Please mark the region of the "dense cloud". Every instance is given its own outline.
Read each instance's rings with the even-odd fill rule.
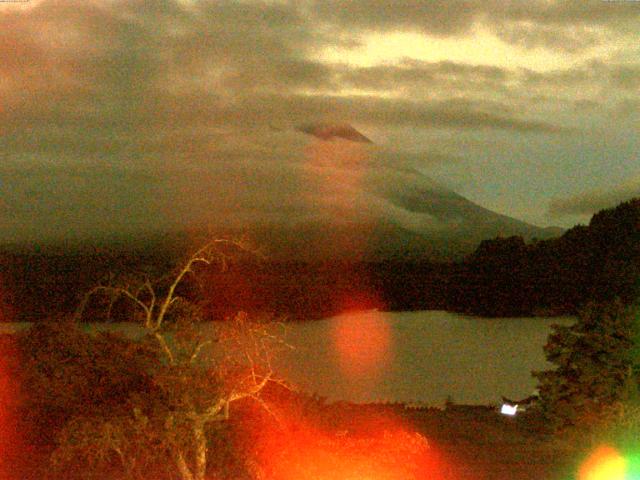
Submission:
[[[393,200],[396,191],[426,179],[424,172],[440,167],[447,182],[447,169],[481,173],[467,182],[481,194],[485,178],[516,146],[581,141],[585,127],[606,132],[611,118],[618,120],[617,130],[623,132],[636,122],[640,64],[617,51],[615,59],[577,57],[565,66],[543,71],[506,65],[402,58],[367,66],[322,57],[324,49],[357,47],[368,33],[406,31],[473,42],[474,29],[482,27],[505,41],[532,49],[561,49],[568,54],[602,46],[609,34],[614,42],[633,31],[640,9],[620,2],[401,2],[390,7],[389,1],[257,2],[98,0],[36,0],[24,5],[0,6],[0,121],[2,240],[64,235],[69,230],[80,236],[98,232],[155,228],[158,217],[168,226],[189,222],[280,222],[329,216],[349,202],[356,202],[366,215],[391,215],[412,222]],[[349,126],[374,143],[361,153],[339,139],[346,135],[305,135],[296,130],[305,125]],[[490,162],[486,145],[506,145]]]

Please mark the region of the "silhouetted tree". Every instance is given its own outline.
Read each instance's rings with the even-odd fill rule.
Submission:
[[[555,325],[544,349],[548,361],[555,365],[555,369],[532,373],[539,380],[540,410],[554,428],[570,426],[591,426],[613,414],[637,384],[637,379],[633,373],[634,357],[633,359],[637,309],[626,305],[617,299],[612,302],[604,304],[590,303],[581,310],[576,323],[570,326]]]

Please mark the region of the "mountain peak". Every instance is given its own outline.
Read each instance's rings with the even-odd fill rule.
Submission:
[[[340,124],[318,123],[316,124],[308,124],[296,127],[296,130],[316,137],[322,140],[331,140],[335,138],[339,138],[355,142],[368,143],[373,143],[370,139],[363,135],[352,126],[348,124]]]

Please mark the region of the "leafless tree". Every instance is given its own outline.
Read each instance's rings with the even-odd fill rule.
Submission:
[[[136,318],[143,327],[146,335],[143,340],[158,354],[153,374],[155,384],[161,393],[161,405],[147,406],[144,401],[133,402],[130,415],[100,423],[82,421],[71,424],[64,434],[68,445],[84,445],[73,436],[89,441],[93,455],[115,454],[126,471],[132,475],[144,455],[159,454],[140,449],[145,442],[170,455],[181,480],[204,480],[210,460],[207,442],[207,429],[212,423],[227,420],[232,403],[245,399],[253,399],[268,409],[268,405],[261,399],[261,393],[270,382],[284,383],[273,373],[272,356],[279,346],[286,346],[276,329],[282,324],[253,322],[242,312],[218,325],[205,324],[198,304],[180,292],[188,276],[196,275],[198,268],[216,264],[225,269],[229,258],[228,248],[248,249],[243,242],[219,239],[207,243],[192,254],[168,277],[153,279],[145,276],[98,285],[86,294],[75,314],[76,321],[81,321],[90,301],[96,297],[107,298],[109,310],[116,301],[123,300],[133,305]]]

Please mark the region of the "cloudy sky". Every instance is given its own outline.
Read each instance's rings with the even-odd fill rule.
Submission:
[[[0,242],[86,236],[206,223],[237,226],[259,223],[302,221],[339,214],[346,204],[360,204],[362,213],[403,215],[387,203],[384,192],[430,179],[491,210],[541,226],[586,223],[593,212],[640,194],[640,1],[477,0],[436,2],[411,0],[225,1],[173,0],[33,0],[20,3],[0,2]],[[333,138],[321,125],[350,125],[364,136],[356,142]]]

